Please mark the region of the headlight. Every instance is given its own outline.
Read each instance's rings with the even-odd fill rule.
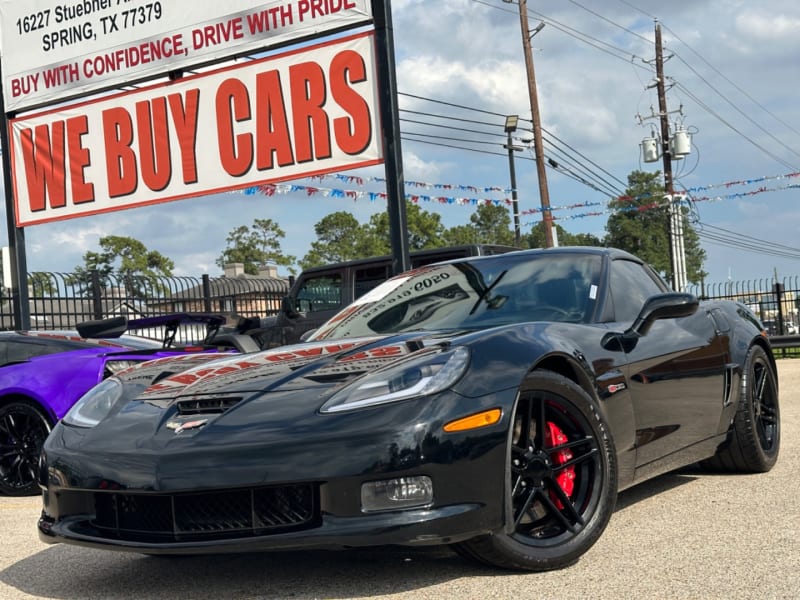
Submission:
[[[123,385],[119,380],[112,378],[103,381],[85,393],[63,418],[64,422],[70,425],[87,428],[95,427],[102,419],[106,417],[123,395]]]
[[[469,351],[464,347],[458,347],[452,351],[433,350],[423,355],[418,355],[399,364],[367,374],[334,394],[321,408],[321,412],[328,413],[347,411],[437,393],[453,385],[466,371],[469,361]]]

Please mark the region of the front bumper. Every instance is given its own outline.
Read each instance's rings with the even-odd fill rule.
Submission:
[[[443,433],[442,426],[448,419],[493,406],[508,406],[510,398],[492,395],[470,400],[451,393],[432,400],[404,403],[376,412],[370,420],[365,411],[322,418],[327,425],[311,435],[308,422],[286,420],[267,435],[242,426],[245,433],[216,438],[213,430],[202,430],[192,437],[171,436],[165,444],[139,445],[136,452],[121,450],[131,444],[119,439],[93,437],[93,433],[58,424],[46,443],[42,461],[43,511],[37,527],[41,541],[156,554],[189,554],[311,548],[336,548],[381,545],[429,545],[453,543],[504,528],[504,496],[508,481],[507,466],[508,408],[497,425],[458,433]],[[433,482],[433,501],[423,506],[380,512],[363,512],[360,493],[364,483],[425,475]]]
[[[306,549],[338,549],[352,547],[392,545],[433,545],[453,543],[491,532],[498,528],[496,510],[475,504],[460,504],[440,508],[411,510],[349,517],[325,516],[320,525],[312,529],[268,535],[214,539],[199,539],[183,541],[162,541],[111,538],[93,526],[90,515],[76,515],[53,522],[44,512],[38,523],[39,540],[51,544],[63,542],[87,547],[152,554],[201,554]]]

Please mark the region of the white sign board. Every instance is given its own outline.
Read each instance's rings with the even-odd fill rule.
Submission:
[[[12,171],[17,227],[122,209],[382,163],[374,35],[371,31],[345,37],[165,83],[17,118],[10,121]]]
[[[6,113],[161,75],[173,71],[267,48],[285,42],[312,37],[321,33],[368,23],[372,17],[370,0],[181,0],[0,0],[0,56],[2,60],[3,86]]]

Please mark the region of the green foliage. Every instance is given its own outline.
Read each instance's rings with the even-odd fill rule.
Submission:
[[[311,248],[300,262],[302,268],[355,259],[390,254],[391,244],[388,212],[374,213],[367,224],[360,224],[350,212],[339,211],[325,217],[315,225],[317,240],[311,244]],[[506,207],[494,205],[481,205],[471,217],[469,225],[461,225],[448,229],[442,224],[440,215],[423,210],[418,204],[406,203],[406,217],[409,236],[408,243],[410,251],[454,245],[477,244],[493,244],[514,245],[514,239],[509,212]]]
[[[507,208],[501,205],[489,204],[481,204],[470,217],[470,225],[456,226],[447,231],[445,235],[446,245],[481,244],[515,245],[515,240],[510,213]]]
[[[27,280],[27,284],[30,291],[30,295],[36,297],[47,297],[52,295],[57,291],[57,287],[51,274],[46,272],[33,272],[28,274]],[[0,299],[6,300],[6,291],[4,286],[0,286]],[[0,280],[3,280],[4,272],[0,264]]]
[[[31,272],[28,277],[28,285],[30,289],[30,295],[34,297],[48,297],[53,295],[57,291],[52,274],[45,272]]]
[[[302,269],[326,264],[356,259],[362,257],[387,253],[366,225],[361,225],[351,213],[344,211],[339,211],[326,216],[315,225],[316,241],[312,242],[310,250],[300,262]]]
[[[607,219],[605,245],[622,249],[638,256],[646,261],[669,282],[672,278],[669,237],[669,216],[659,172],[651,173],[635,171],[628,176],[628,185],[625,198],[609,201],[609,207],[617,210]],[[684,210],[684,246],[686,259],[687,279],[693,283],[699,283],[705,275],[702,268],[706,253],[700,246],[699,237],[689,221]]]
[[[440,247],[442,246],[442,237],[446,228],[442,225],[440,215],[423,210],[418,204],[406,202],[406,217],[409,236],[408,243],[411,251]],[[370,219],[369,226],[370,233],[378,239],[377,243],[385,250],[379,254],[388,254],[391,247],[388,212],[375,213]]]
[[[391,243],[388,212],[373,214],[367,224],[360,224],[350,212],[340,211],[325,217],[315,225],[317,240],[311,244],[311,249],[300,262],[302,268],[374,256],[386,255],[391,253]],[[442,246],[445,229],[441,222],[440,215],[425,211],[415,204],[406,203],[406,217],[409,236],[409,247],[411,251]]]
[[[558,240],[558,246],[604,246],[603,240],[592,234],[582,233],[574,234],[570,233],[558,224],[554,222],[553,226]],[[540,221],[532,227],[531,231],[523,240],[529,248],[542,248],[546,247],[546,238],[544,230],[544,223]]]
[[[88,251],[84,254],[84,265],[76,267],[73,272],[65,281],[70,285],[78,285],[84,294],[88,294],[92,288],[92,271],[97,271],[101,287],[108,287],[110,275],[115,271],[128,281],[133,295],[140,296],[145,295],[145,287],[149,284],[158,287],[159,277],[171,277],[174,266],[173,261],[156,251],[148,250],[142,242],[133,238],[124,236],[106,236],[99,239],[100,252]]]
[[[296,260],[294,256],[286,255],[281,251],[280,240],[285,237],[285,232],[274,222],[270,219],[255,219],[252,226],[240,226],[232,230],[226,238],[226,247],[215,263],[221,268],[230,263],[243,263],[245,272],[252,275],[257,275],[260,266],[270,263],[290,267]],[[294,271],[290,268],[290,272]]]

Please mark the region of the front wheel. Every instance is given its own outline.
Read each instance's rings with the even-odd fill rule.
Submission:
[[[616,455],[608,426],[591,397],[573,381],[550,371],[536,371],[529,376],[520,390],[511,429],[507,487],[504,493],[508,515],[506,528],[502,532],[466,541],[455,547],[458,552],[492,565],[510,569],[540,571],[562,568],[573,563],[595,543],[608,524],[616,502],[617,488]]]
[[[39,457],[44,442],[51,430],[51,422],[41,410],[31,403],[19,400],[0,405],[0,493],[11,496],[24,496],[35,495],[40,492],[37,481],[37,473]]]

